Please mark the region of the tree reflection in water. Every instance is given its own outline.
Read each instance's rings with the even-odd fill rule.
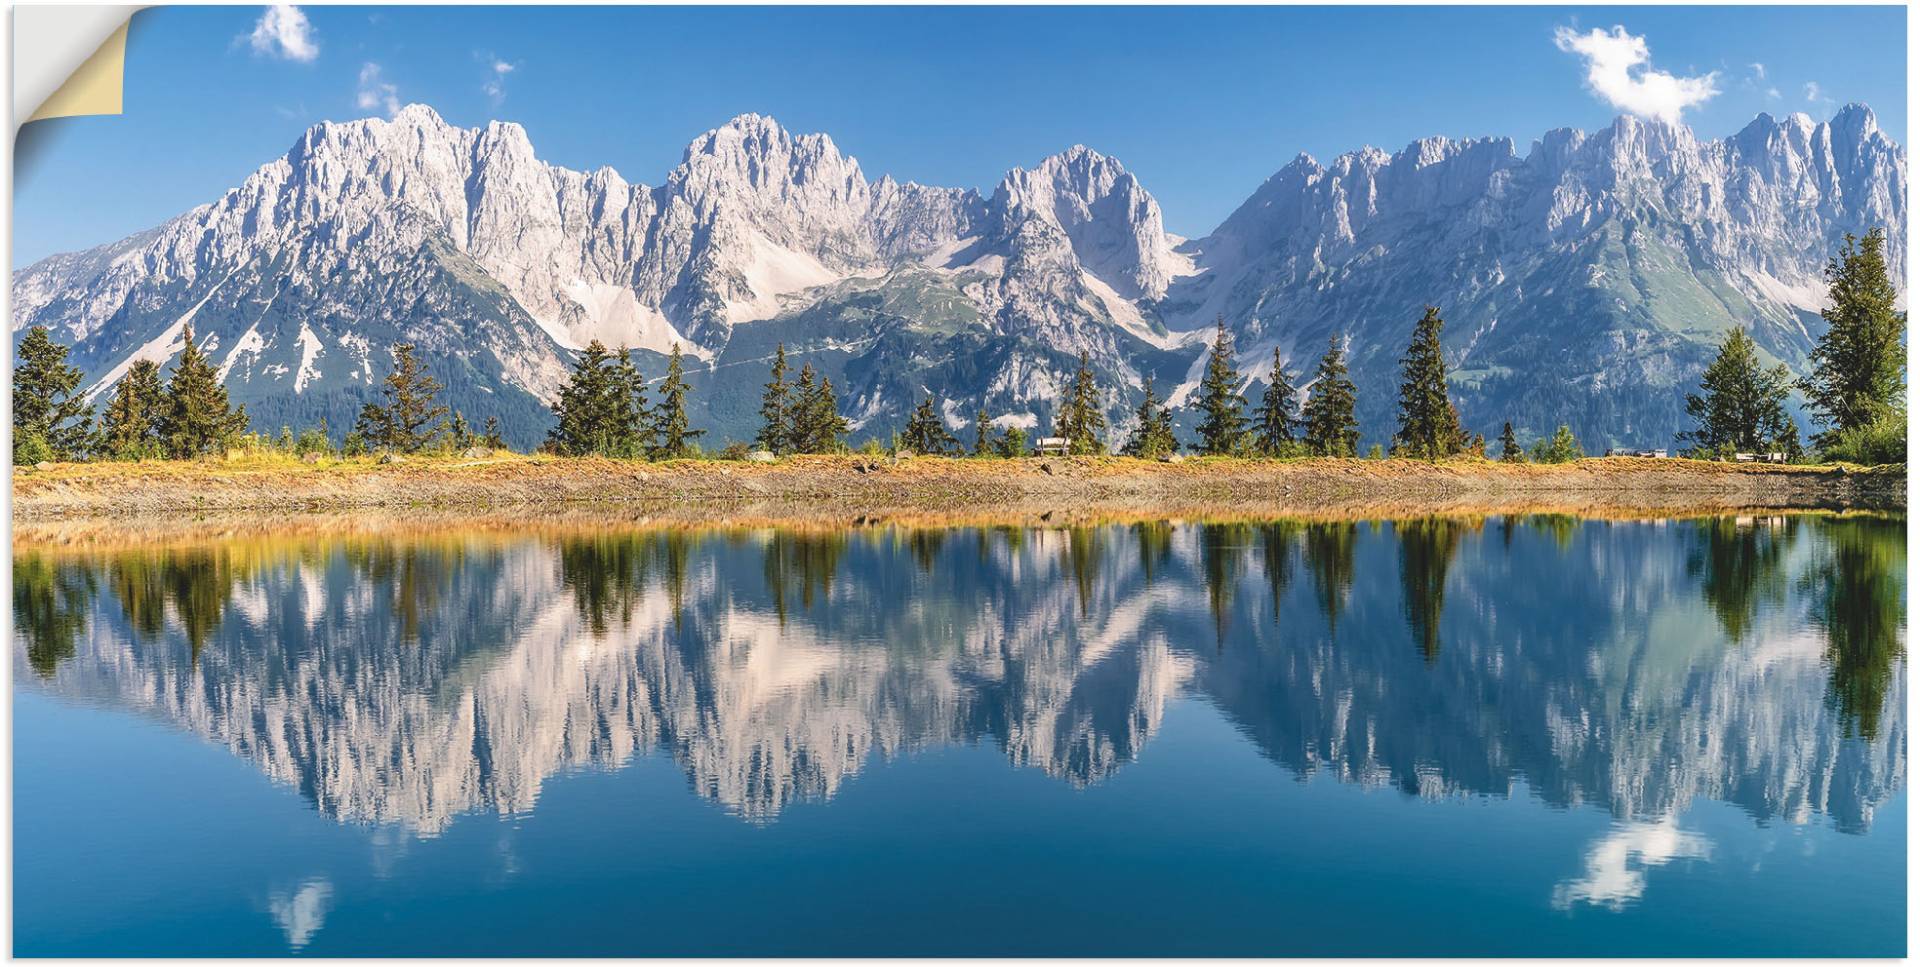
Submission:
[[[759,821],[797,798],[829,796],[870,757],[990,739],[1013,761],[1085,785],[1129,763],[1155,734],[1169,701],[1203,695],[1274,761],[1292,771],[1397,788],[1417,797],[1508,793],[1519,781],[1549,803],[1598,803],[1625,819],[1666,825],[1698,795],[1734,800],[1760,817],[1827,814],[1854,830],[1904,781],[1904,534],[1899,520],[1817,517],[1604,524],[1565,518],[1420,518],[1361,528],[1354,521],[1271,521],[985,529],[966,536],[937,529],[595,529],[546,534],[248,542],[101,553],[16,552],[14,602],[20,665],[47,690],[112,696],[223,743],[311,797],[327,814],[438,829],[463,809],[529,809],[544,776],[588,762],[610,768],[657,749],[675,759],[696,791]]]

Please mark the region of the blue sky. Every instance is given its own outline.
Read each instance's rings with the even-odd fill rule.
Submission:
[[[265,7],[154,8],[138,15],[130,34],[124,116],[37,122],[28,168],[16,185],[13,265],[118,239],[218,196],[260,165],[285,153],[309,124],[385,113],[387,103],[425,102],[462,126],[497,118],[523,123],[544,160],[586,170],[608,163],[632,181],[658,185],[694,136],[744,111],[772,115],[793,131],[826,131],[870,176],[990,189],[1004,172],[1080,142],[1121,159],[1162,203],[1169,231],[1203,236],[1274,171],[1302,150],[1324,160],[1366,144],[1394,150],[1421,136],[1506,136],[1525,146],[1551,127],[1601,128],[1624,109],[1678,111],[1702,138],[1727,135],[1763,111],[1828,117],[1843,102],[1868,102],[1893,138],[1906,144],[1904,7],[1052,8],[305,7],[257,32]],[[1619,62],[1632,38],[1644,41],[1651,63]],[[1595,60],[1614,73],[1590,85]],[[1607,31],[1598,48],[1584,44],[1595,27]]]

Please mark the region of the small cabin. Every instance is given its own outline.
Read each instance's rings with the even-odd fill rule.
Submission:
[[[1754,453],[1742,452],[1736,452],[1734,458],[1736,462],[1750,463],[1759,462],[1778,464],[1783,464],[1787,462],[1787,455],[1783,452]]]
[[[1051,436],[1039,438],[1035,444],[1035,452],[1039,455],[1067,455],[1071,447],[1069,439],[1064,437]]]
[[[1640,449],[1620,447],[1616,447],[1607,449],[1606,456],[1611,457],[1630,457],[1664,459],[1668,457],[1668,451],[1664,449]]]

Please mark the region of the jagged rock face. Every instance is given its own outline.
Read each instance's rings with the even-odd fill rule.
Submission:
[[[189,319],[261,430],[328,417],[338,431],[376,390],[393,344],[412,340],[473,422],[497,414],[517,444],[538,441],[574,349],[593,339],[642,349],[647,369],[676,341],[707,364],[696,405],[715,439],[752,436],[751,410],[730,399],[755,393],[775,341],[806,352],[856,406],[856,430],[884,434],[926,392],[946,398],[956,427],[981,407],[1001,423],[1042,427],[1080,352],[1092,359],[1119,435],[1145,375],[1184,402],[1197,381],[1201,341],[1217,314],[1239,333],[1243,370],[1260,378],[1275,345],[1304,373],[1332,331],[1350,336],[1367,434],[1378,439],[1390,424],[1394,365],[1423,304],[1442,307],[1461,408],[1470,427],[1491,431],[1510,418],[1526,436],[1568,421],[1587,442],[1665,443],[1679,423],[1680,400],[1727,327],[1748,326],[1768,352],[1798,367],[1819,330],[1820,270],[1844,233],[1886,226],[1896,272],[1904,261],[1905,155],[1857,105],[1824,123],[1764,116],[1727,140],[1698,142],[1686,128],[1624,118],[1604,132],[1550,131],[1523,157],[1505,140],[1423,140],[1392,156],[1369,148],[1323,166],[1304,156],[1279,171],[1210,236],[1187,244],[1165,232],[1158,203],[1117,161],[1080,146],[1006,176],[990,194],[868,178],[826,135],[793,135],[765,116],[744,115],[697,138],[658,188],[629,183],[609,168],[580,173],[541,162],[520,125],[456,128],[418,104],[392,118],[319,125],[225,196],[145,233],[83,253],[51,257],[15,275],[14,333],[43,324],[72,341],[92,392],[104,391],[136,358],[171,359]]]
[[[1360,386],[1391,388],[1400,353],[1425,304],[1437,305],[1448,321],[1447,346],[1464,418],[1491,437],[1506,419],[1535,433],[1569,422],[1589,445],[1612,442],[1662,445],[1679,429],[1680,401],[1729,327],[1748,327],[1767,352],[1799,369],[1822,324],[1815,316],[1826,295],[1820,271],[1846,234],[1886,227],[1896,284],[1904,287],[1905,151],[1879,131],[1870,110],[1851,105],[1827,123],[1762,115],[1733,138],[1699,143],[1687,128],[1625,117],[1592,137],[1571,129],[1549,132],[1522,157],[1508,140],[1422,140],[1393,155],[1371,149],[1342,156],[1324,167],[1304,155],[1277,173],[1213,234],[1193,246],[1203,271],[1173,288],[1162,311],[1176,327],[1223,315],[1242,333],[1242,353],[1260,359],[1276,344],[1289,351],[1294,369],[1308,372],[1331,332],[1349,336]],[[1375,437],[1391,424],[1392,394],[1363,392],[1363,422]]]

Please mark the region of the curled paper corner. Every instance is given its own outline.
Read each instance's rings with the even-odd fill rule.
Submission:
[[[13,114],[16,130],[24,123],[51,118],[119,114],[122,107],[126,39],[130,19],[142,7],[133,5],[22,5],[14,8],[13,53]]]

